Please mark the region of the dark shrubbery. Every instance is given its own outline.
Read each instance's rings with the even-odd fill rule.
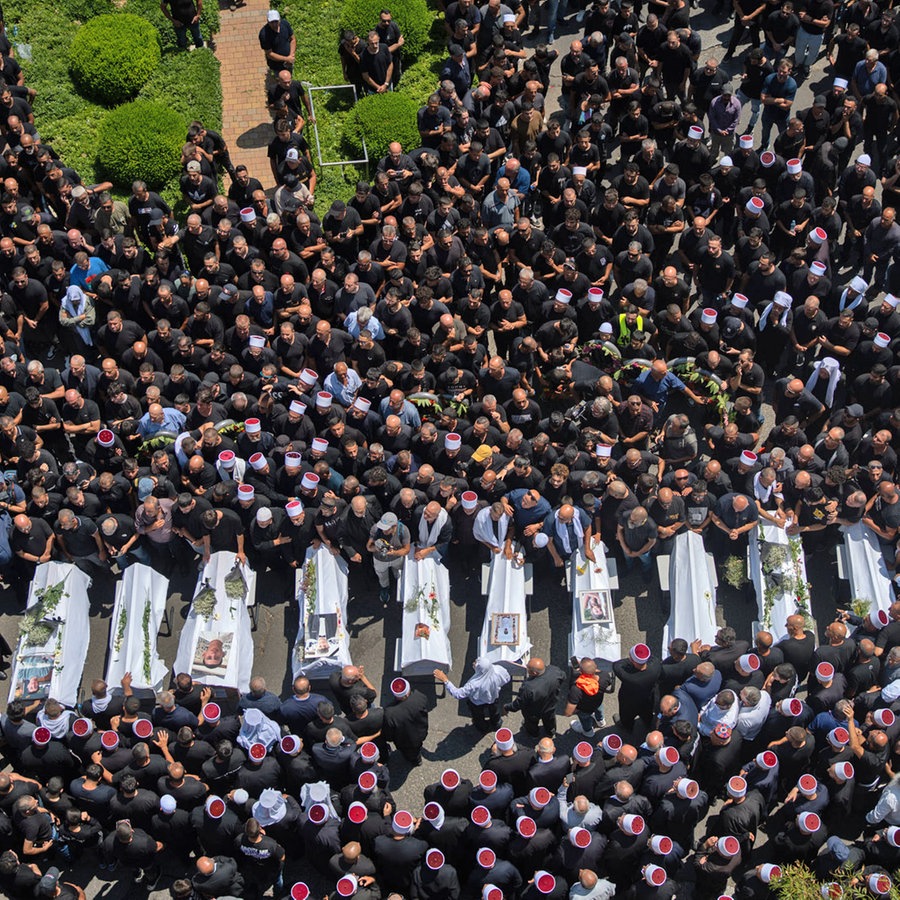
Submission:
[[[414,61],[427,46],[430,32],[435,15],[428,7],[425,0],[391,0],[387,3],[382,0],[346,0],[343,6],[340,23],[341,30],[352,29],[364,39],[367,32],[378,26],[381,8],[389,8],[405,40],[401,53],[404,59],[409,62]]]
[[[161,63],[161,51],[156,29],[142,17],[129,14],[112,14],[99,16],[90,20],[79,29],[69,48],[69,69],[73,79],[83,93],[108,105],[122,103],[134,98]]]
[[[185,139],[187,121],[182,115],[161,103],[137,101],[119,107],[108,114],[100,126],[96,161],[98,171],[120,186],[128,188],[133,180],[143,180],[158,189],[177,176],[180,166],[180,151]]]

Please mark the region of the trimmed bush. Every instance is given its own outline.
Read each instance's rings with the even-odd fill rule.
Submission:
[[[222,123],[222,96],[218,61],[211,51],[205,49],[190,53],[181,53],[167,57],[164,64],[149,78],[136,99],[157,102],[167,106],[189,119],[198,119],[208,128],[220,130]]]
[[[426,104],[428,96],[439,89],[439,74],[446,55],[426,51],[402,72],[398,88],[403,93],[413,98],[420,107]]]
[[[382,0],[347,0],[343,7],[340,23],[340,30],[351,29],[365,39],[366,34],[378,25],[382,7],[390,9],[394,21],[400,29],[405,41],[400,53],[406,61],[415,60],[428,45],[430,32],[435,16],[424,0],[391,0],[387,3]]]
[[[69,70],[73,79],[83,93],[109,106],[125,102],[134,98],[160,64],[161,52],[156,30],[149,22],[139,16],[128,14],[100,15],[90,20],[78,30],[69,49]]]
[[[99,15],[114,13],[113,0],[59,0],[59,5],[69,18],[77,21],[84,22]]]
[[[390,142],[399,141],[406,152],[419,147],[420,139],[417,127],[417,119],[418,105],[415,100],[399,92],[389,92],[384,94],[375,94],[364,97],[354,106],[347,124],[347,137],[358,140],[364,136],[370,159],[377,160],[386,155]]]
[[[100,126],[96,157],[97,169],[116,184],[129,188],[133,180],[142,180],[158,188],[177,176],[180,168],[180,152],[185,139],[187,120],[181,115],[163,104],[146,101],[137,101],[119,107],[108,114]]]

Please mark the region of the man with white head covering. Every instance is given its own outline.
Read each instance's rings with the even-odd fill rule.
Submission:
[[[245,710],[240,731],[237,737],[237,742],[247,750],[254,744],[263,744],[268,751],[281,737],[280,728],[276,723],[263,714],[261,710],[254,708]]]
[[[473,536],[481,543],[488,547],[492,554],[499,554],[502,550],[509,559],[512,554],[512,540],[513,532],[510,526],[511,516],[507,514],[502,503],[495,502],[479,511],[476,516],[473,528]]]
[[[483,734],[494,731],[500,727],[501,721],[499,702],[500,691],[510,680],[510,674],[504,667],[494,664],[485,655],[476,659],[474,663],[475,674],[461,687],[456,687],[443,671],[436,669],[433,677],[445,684],[449,694],[456,699],[465,699],[470,709],[475,727]]]

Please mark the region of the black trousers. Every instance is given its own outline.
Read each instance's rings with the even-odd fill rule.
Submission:
[[[501,719],[499,707],[499,701],[482,705],[475,704],[471,701],[467,701],[475,727],[483,734],[497,730],[501,724]]]

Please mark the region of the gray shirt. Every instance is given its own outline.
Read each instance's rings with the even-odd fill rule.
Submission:
[[[369,535],[375,546],[374,557],[378,560],[384,562],[400,558],[396,556],[389,556],[387,551],[400,549],[410,543],[410,531],[403,523],[398,523],[390,537],[376,525],[371,528]]]

